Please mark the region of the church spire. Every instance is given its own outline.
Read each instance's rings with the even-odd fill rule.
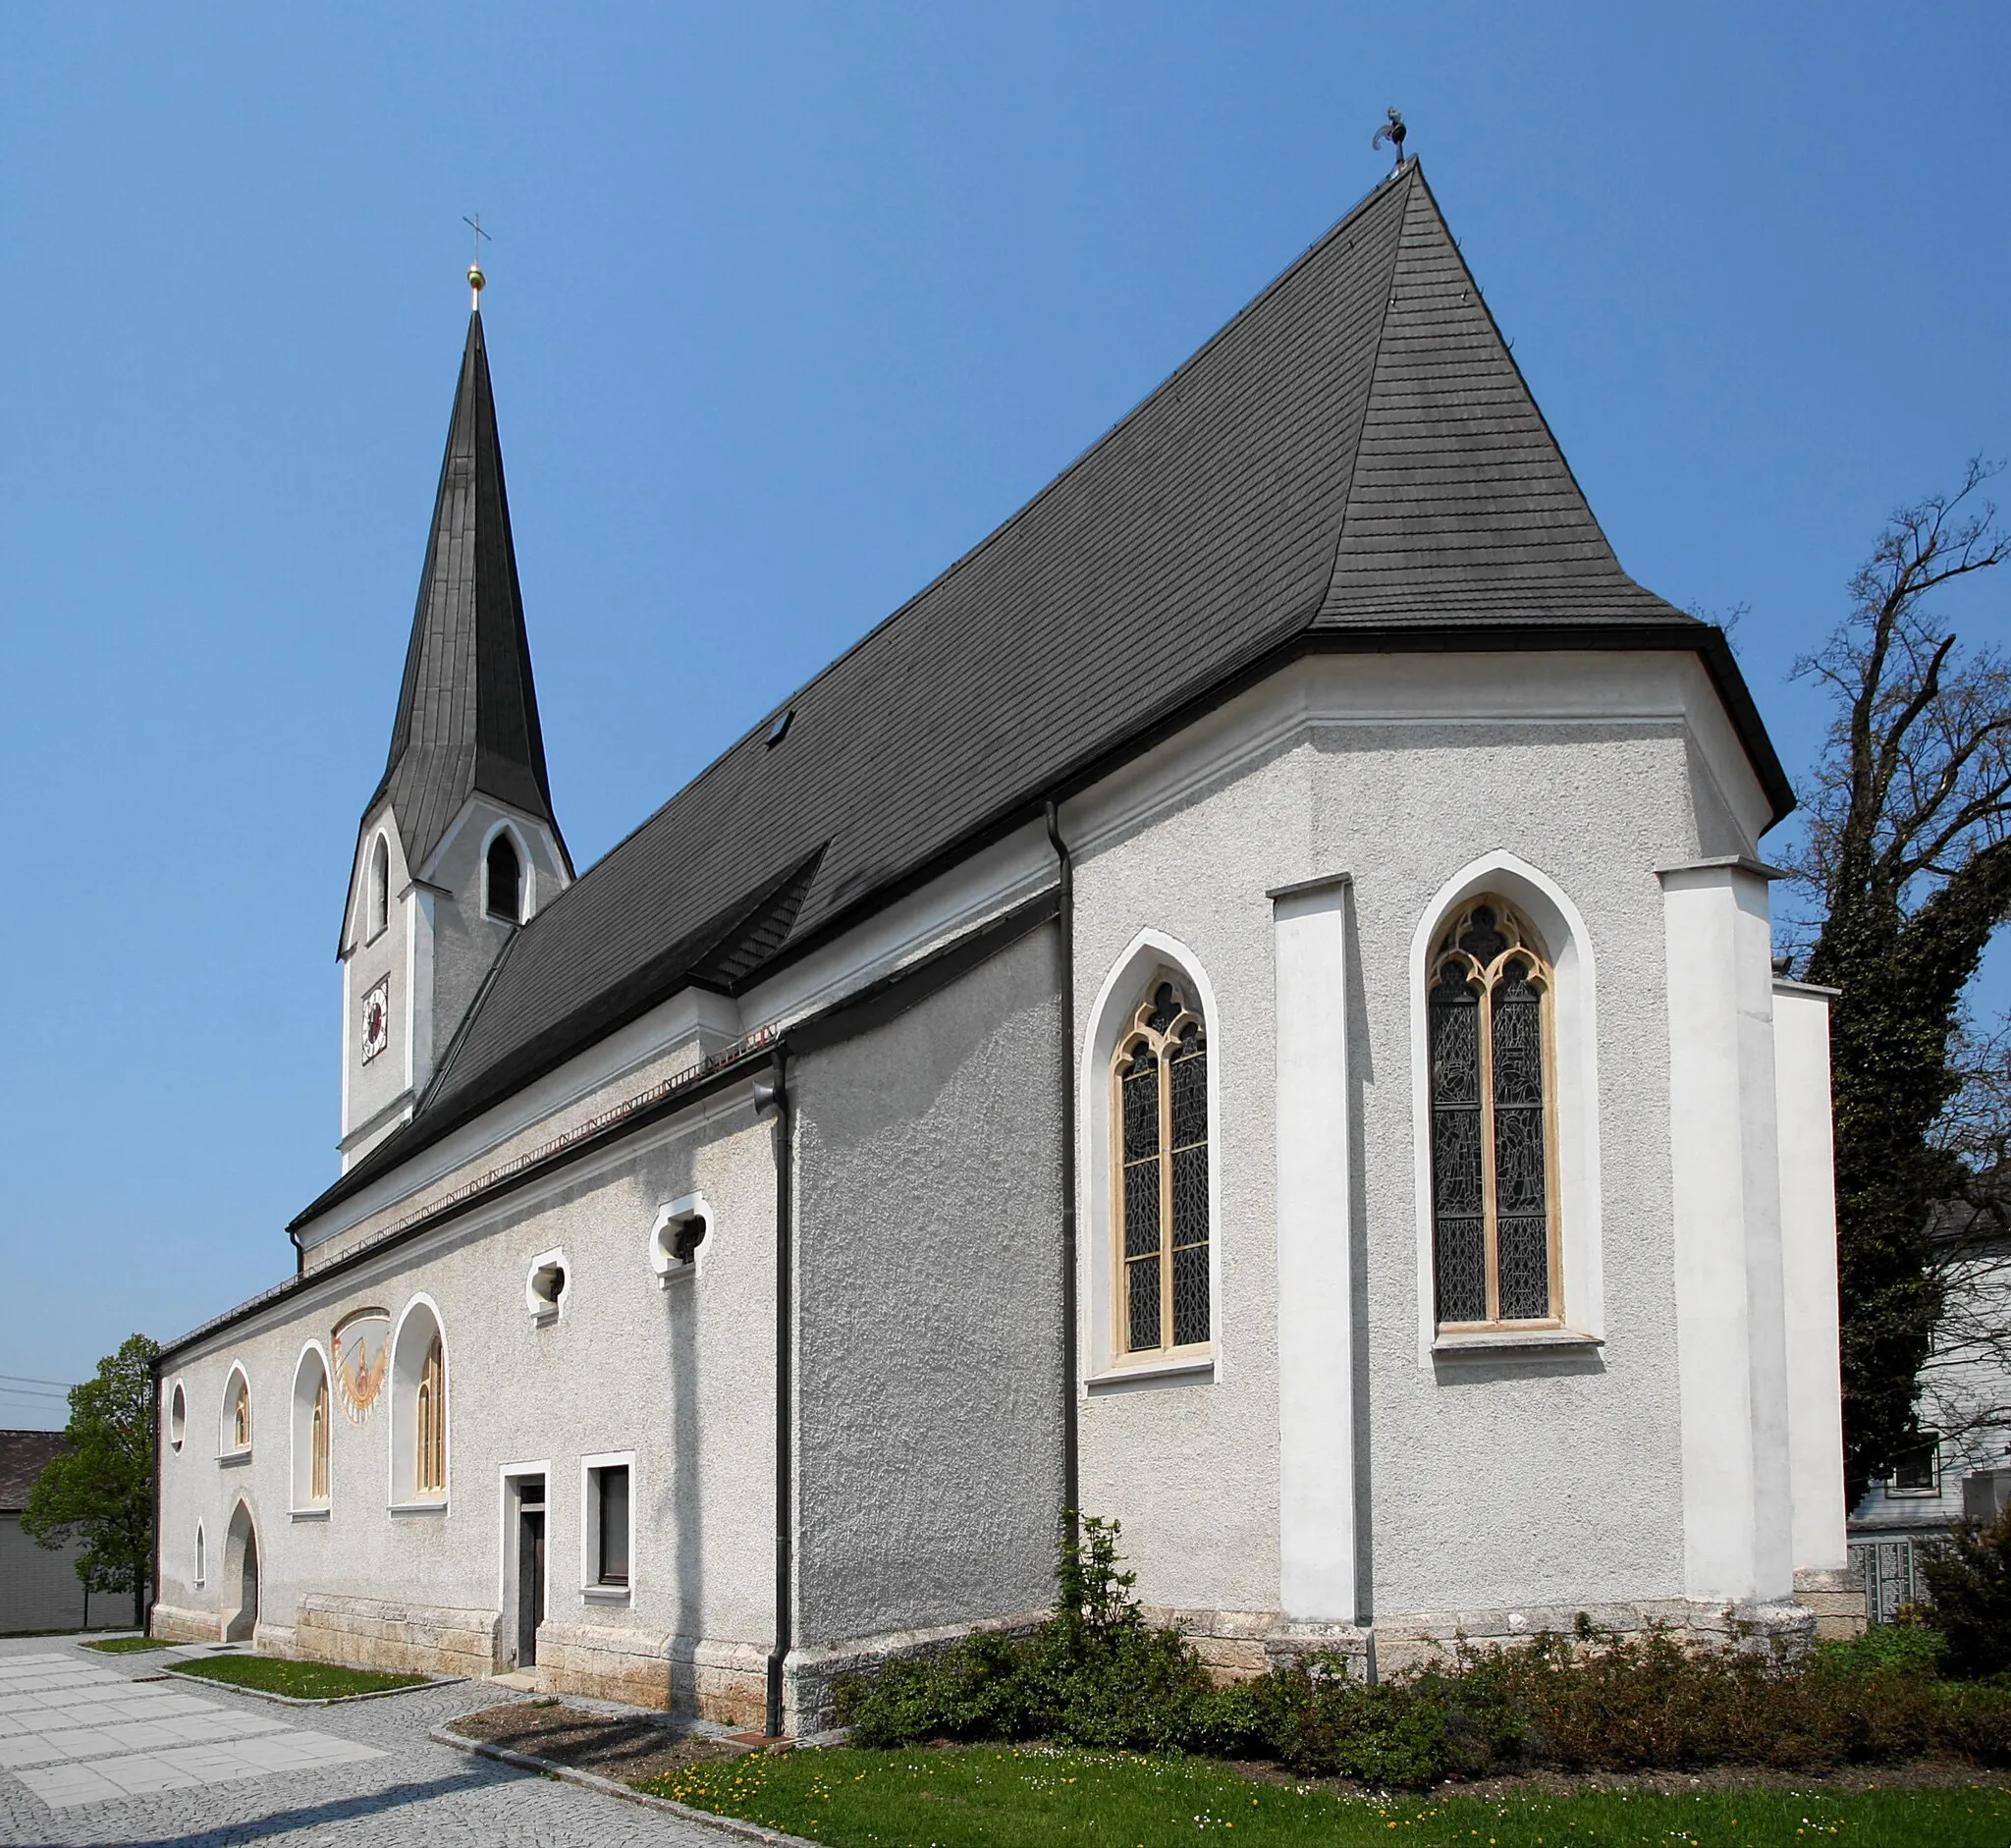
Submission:
[[[547,826],[565,853],[554,816],[512,536],[482,319],[478,307],[471,313],[385,775],[366,808],[366,817],[389,797],[411,870],[419,875],[466,800],[477,791]]]

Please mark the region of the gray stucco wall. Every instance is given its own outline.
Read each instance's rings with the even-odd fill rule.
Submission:
[[[772,1634],[773,1139],[741,1085],[543,1184],[305,1289],[282,1307],[174,1357],[162,1380],[188,1392],[187,1440],[162,1455],[162,1603],[222,1618],[235,1603],[223,1540],[237,1502],[248,1504],[260,1539],[263,1624],[290,1630],[304,1594],[356,1597],[473,1611],[498,1611],[505,1569],[503,1468],[547,1462],[549,1621],[628,1637],[639,1654],[661,1656],[675,1637],[768,1647]],[[438,1305],[449,1364],[449,1495],[445,1512],[396,1513],[389,1504],[393,1406],[382,1400],[358,1426],[334,1416],[329,1516],[301,1521],[291,1516],[293,1377],[303,1347],[360,1305],[383,1305],[396,1317],[421,1292]],[[632,1594],[627,1605],[590,1603],[581,1593],[581,1457],[634,1452]],[[660,1205],[700,1191],[715,1215],[698,1275],[663,1289],[649,1264],[648,1239]],[[226,1380],[233,1363],[245,1366],[254,1401],[250,1459],[219,1462],[217,1432]],[[570,1280],[561,1320],[535,1327],[523,1297],[531,1258],[563,1247]],[[196,1522],[207,1535],[207,1584],[191,1584]]]
[[[0,1512],[0,1635],[85,1628],[92,1620],[99,1624],[131,1622],[132,1595],[87,1597],[74,1567],[80,1546],[75,1540],[55,1549],[43,1549],[23,1531],[18,1512]]]
[[[1140,930],[1162,931],[1190,948],[1219,999],[1220,1374],[1089,1389],[1082,1405],[1082,1500],[1087,1511],[1120,1517],[1145,1601],[1172,1607],[1273,1611],[1279,1602],[1273,912],[1267,890],[1342,871],[1352,874],[1351,1057],[1356,1084],[1357,1374],[1369,1479],[1360,1506],[1364,1578],[1377,1615],[1682,1596],[1682,1469],[1672,1260],[1666,1014],[1659,867],[1727,847],[1728,814],[1714,796],[1702,816],[1691,745],[1673,725],[1526,724],[1318,728],[1084,853],[1077,866],[1078,1018]],[[1421,1363],[1410,949],[1433,895],[1467,863],[1497,849],[1516,854],[1555,880],[1584,915],[1597,962],[1605,1347],[1597,1354]],[[1107,1202],[1083,1196],[1083,1300],[1109,1253]]]
[[[1012,1614],[1050,1602],[1053,1538],[1060,1500],[1058,931],[1046,924],[886,1025],[800,1060],[793,1082],[799,1120],[797,1193],[799,1628],[805,1646]]]

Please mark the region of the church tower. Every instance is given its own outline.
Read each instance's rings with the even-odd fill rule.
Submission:
[[[342,1157],[345,1170],[410,1116],[468,1008],[516,931],[572,880],[572,864],[554,817],[512,535],[478,294],[466,339],[385,774],[363,812],[339,952],[343,978]]]

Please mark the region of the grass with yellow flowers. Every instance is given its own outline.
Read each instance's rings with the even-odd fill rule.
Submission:
[[[774,1827],[837,1848],[1147,1848],[1204,1837],[1303,1848],[1363,1848],[1372,1843],[1402,1843],[1404,1848],[1812,1848],[1832,1842],[1854,1848],[2001,1848],[2011,1841],[2011,1791],[2000,1786],[1845,1791],[1781,1788],[1712,1789],[1678,1795],[1607,1789],[1565,1796],[1397,1798],[1341,1795],[1317,1786],[1255,1782],[1227,1766],[1199,1759],[1059,1750],[1032,1746],[904,1751],[809,1750],[690,1766],[639,1787],[695,1808]]]

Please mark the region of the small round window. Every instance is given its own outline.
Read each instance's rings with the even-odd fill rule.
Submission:
[[[567,1260],[563,1250],[554,1250],[533,1259],[527,1276],[525,1293],[526,1307],[533,1320],[541,1325],[556,1320],[561,1315],[570,1280]]]
[[[652,1228],[650,1250],[651,1265],[661,1283],[667,1289],[675,1279],[696,1276],[712,1226],[713,1211],[701,1195],[690,1195],[660,1208]]]
[[[172,1449],[179,1452],[183,1445],[186,1435],[186,1396],[182,1383],[178,1381],[172,1387],[169,1404],[168,1431],[169,1441]]]

